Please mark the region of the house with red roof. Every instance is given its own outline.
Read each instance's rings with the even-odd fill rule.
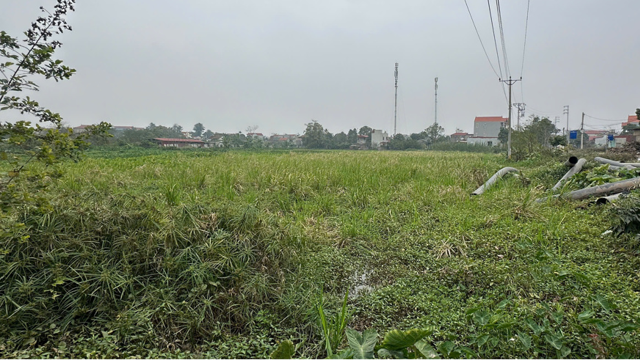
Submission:
[[[508,119],[501,116],[486,116],[480,117],[481,116],[475,118],[474,123],[474,135],[467,138],[467,143],[472,144],[491,146],[496,146],[500,144],[498,137],[501,129],[507,127]]]
[[[622,127],[624,127],[628,125],[633,124],[640,126],[640,120],[639,120],[637,115],[629,115],[628,118],[627,122],[623,122],[622,125]]]
[[[467,142],[467,138],[470,136],[473,136],[473,134],[469,134],[465,132],[457,132],[452,134],[451,133],[450,138],[451,142]]]

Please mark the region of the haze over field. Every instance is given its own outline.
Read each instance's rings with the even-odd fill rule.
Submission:
[[[79,71],[72,81],[56,84],[44,82],[38,98],[43,105],[61,113],[70,126],[107,120],[115,125],[181,124],[187,130],[199,121],[212,131],[235,132],[256,124],[262,132],[303,133],[305,122],[315,118],[333,133],[365,125],[393,131],[393,63],[400,63],[398,133],[419,132],[434,121],[433,78],[439,77],[439,121],[449,134],[458,128],[471,132],[475,115],[508,115],[504,93],[484,54],[463,1],[290,1],[127,1],[109,1],[80,1],[68,20],[75,31],[63,34],[60,58]],[[514,87],[514,102],[526,102],[528,114],[562,115],[562,105],[570,105],[572,127],[578,127],[581,111],[596,117],[623,120],[640,105],[637,34],[640,2],[632,0],[602,1],[532,1],[524,68],[521,72],[527,0],[502,3],[504,28],[511,71],[513,77],[523,76],[523,87]],[[28,29],[40,6],[53,8],[53,0],[22,0],[3,3],[0,18],[2,29],[15,36]],[[469,0],[469,5],[492,62],[497,66],[487,2]],[[616,123],[589,119],[588,127],[600,127]]]

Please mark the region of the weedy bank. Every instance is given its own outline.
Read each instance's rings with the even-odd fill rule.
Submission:
[[[616,223],[608,208],[564,201],[534,202],[565,173],[560,161],[549,159],[517,163],[522,175],[507,178],[478,198],[468,195],[506,163],[499,155],[447,152],[254,152],[167,151],[126,157],[91,156],[81,162],[64,165],[66,174],[50,193],[54,206],[48,213],[25,209],[16,220],[25,224],[21,232],[0,240],[0,355],[43,357],[266,357],[283,341],[292,340],[296,357],[320,357],[347,347],[346,337],[324,332],[317,307],[320,302],[327,320],[341,311],[340,304],[348,290],[345,325],[370,339],[373,329],[382,336],[393,330],[426,329],[421,340],[443,357],[553,357],[638,356],[639,340],[635,327],[640,307],[637,250],[622,237],[604,233]],[[417,347],[407,349],[388,351],[387,357],[416,356]],[[335,339],[328,350],[326,336]]]

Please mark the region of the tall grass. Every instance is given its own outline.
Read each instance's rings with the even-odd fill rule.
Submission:
[[[492,306],[508,298],[517,305],[509,315],[521,321],[545,304],[562,307],[567,314],[578,314],[586,309],[595,293],[610,297],[617,304],[619,315],[631,320],[640,309],[636,278],[638,260],[621,251],[612,238],[600,237],[612,222],[597,208],[581,209],[570,203],[550,202],[541,205],[531,201],[538,194],[530,189],[553,183],[553,178],[545,175],[549,164],[541,161],[517,165],[531,181],[529,185],[516,178],[507,178],[480,197],[470,198],[469,193],[506,163],[500,155],[451,152],[258,152],[152,151],[123,157],[95,154],[79,163],[65,165],[66,176],[51,189],[54,208],[44,214],[25,207],[16,221],[24,224],[23,232],[0,240],[0,355],[39,357],[58,349],[61,342],[105,356],[154,356],[160,352],[192,351],[194,356],[239,357],[264,357],[280,340],[291,339],[302,345],[297,355],[312,358],[326,352],[314,300],[322,287],[329,298],[340,297],[358,284],[355,274],[366,272],[370,292],[350,300],[351,318],[347,325],[360,330],[373,327],[382,332],[391,328],[436,327],[440,342],[454,334],[462,340],[473,331],[464,320],[469,307]],[[573,356],[590,356],[590,339],[569,322],[561,327],[572,341]],[[556,356],[544,353],[520,352],[515,348],[501,355],[512,357]],[[593,280],[586,284],[567,274],[576,273]],[[330,340],[333,352],[338,340]],[[627,340],[638,344],[637,336]]]

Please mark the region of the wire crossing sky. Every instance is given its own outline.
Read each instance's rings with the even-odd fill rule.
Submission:
[[[107,121],[115,125],[181,124],[187,130],[199,121],[214,132],[238,132],[255,125],[263,133],[303,133],[306,123],[314,118],[334,133],[366,125],[392,132],[394,107],[393,71],[396,61],[401,68],[399,86],[403,104],[399,111],[398,132],[406,134],[423,130],[433,122],[434,107],[433,78],[438,77],[438,121],[450,134],[459,128],[472,133],[474,116],[508,115],[502,86],[487,63],[487,58],[478,37],[491,49],[492,28],[485,0],[467,0],[469,12],[463,0],[325,0],[182,0],[112,0],[108,1],[80,1],[68,21],[75,31],[63,34],[59,57],[78,71],[71,80],[58,83],[41,81],[41,91],[33,96],[44,105],[62,114],[67,124],[76,125]],[[638,26],[639,0],[535,0],[499,1],[504,47],[498,44],[512,65],[527,65],[522,84],[526,89],[527,117],[536,109],[543,109],[548,117],[562,116],[562,106],[570,104],[571,126],[578,129],[582,112],[606,119],[625,119],[640,107]],[[53,7],[55,0],[4,1],[0,6],[0,30],[19,36],[39,14],[39,6]],[[0,120],[15,119],[21,115],[2,112]],[[522,102],[523,91],[513,91],[514,102]],[[590,125],[612,125],[605,121],[590,119]],[[491,1],[495,19],[497,2]],[[477,33],[468,13],[473,14]]]

